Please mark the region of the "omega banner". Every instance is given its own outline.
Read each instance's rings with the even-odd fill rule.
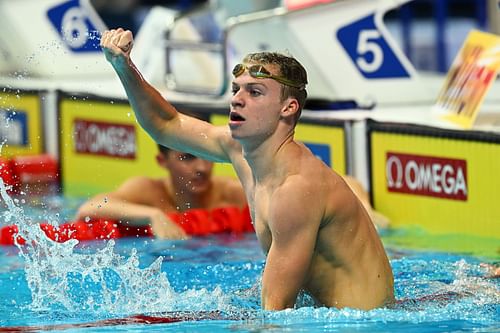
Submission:
[[[500,207],[497,193],[500,186],[500,177],[497,176],[500,169],[500,136],[486,133],[453,131],[401,125],[382,126],[375,124],[370,132],[371,148],[371,167],[372,195],[375,208],[388,216],[394,226],[409,225],[418,225],[432,233],[445,234],[466,234],[493,237],[500,235]]]
[[[386,166],[386,187],[389,192],[395,192],[448,199],[467,201],[467,160],[459,159],[442,158],[420,155],[412,155],[393,152],[387,152],[385,164]]]
[[[111,191],[128,178],[136,175],[163,176],[167,173],[157,165],[155,157],[157,152],[156,144],[138,124],[130,107],[127,102],[84,98],[61,97],[59,105],[60,123],[61,180],[64,194],[68,196],[87,197],[97,193]]]

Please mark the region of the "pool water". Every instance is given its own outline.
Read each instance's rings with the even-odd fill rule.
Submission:
[[[410,249],[385,242],[394,272],[397,307],[368,311],[312,307],[305,297],[295,309],[273,312],[261,311],[259,280],[264,264],[264,258],[254,235],[223,235],[179,241],[158,240],[151,238],[131,238],[109,241],[54,243],[36,232],[35,219],[62,219],[75,205],[65,203],[64,199],[60,199],[28,210],[21,202],[10,202],[0,217],[0,225],[12,223],[13,219],[26,226],[26,237],[37,240],[31,246],[0,246],[0,331],[35,331],[54,330],[96,332],[125,331],[130,332],[395,332],[500,332],[500,279],[488,278],[486,270],[481,263],[498,259],[457,253]],[[384,240],[393,239],[394,234],[390,231],[382,234]],[[48,216],[41,216],[39,211],[48,212]]]

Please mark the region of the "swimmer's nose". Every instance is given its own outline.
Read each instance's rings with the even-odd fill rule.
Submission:
[[[202,159],[198,158],[196,161],[195,170],[197,175],[199,176],[208,175],[210,172],[212,168],[213,164],[212,162]]]
[[[244,102],[242,98],[241,97],[241,90],[237,92],[232,96],[230,106],[231,104],[231,108],[236,108],[240,107],[240,108],[244,106]]]

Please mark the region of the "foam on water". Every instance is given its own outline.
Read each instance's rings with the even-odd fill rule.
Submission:
[[[500,290],[494,279],[486,279],[481,276],[470,276],[480,266],[468,264],[464,259],[449,264],[437,263],[432,267],[438,270],[446,270],[454,276],[451,281],[436,282],[436,276],[423,288],[419,285],[425,282],[425,276],[419,275],[418,279],[409,278],[411,285],[404,291],[405,297],[398,297],[398,304],[389,308],[380,308],[368,311],[347,308],[343,309],[305,307],[277,312],[271,312],[266,315],[268,321],[288,325],[300,323],[309,327],[324,327],[325,322],[335,323],[336,328],[343,323],[352,327],[353,322],[361,327],[370,325],[371,331],[373,331],[373,323],[383,325],[389,323],[439,325],[447,322],[462,328],[463,323],[467,322],[483,326],[494,326],[498,324],[498,306],[500,302]],[[413,261],[406,259],[392,260],[391,265],[398,261],[418,267],[418,261]],[[397,289],[401,288],[405,281],[396,281]]]

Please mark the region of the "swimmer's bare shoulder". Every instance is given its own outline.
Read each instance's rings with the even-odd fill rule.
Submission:
[[[127,180],[112,193],[117,196],[125,200],[136,203],[164,209],[166,204],[172,202],[168,189],[169,183],[163,178],[153,178],[145,176],[134,176]]]
[[[309,278],[306,282],[306,289],[321,303],[328,306],[368,309],[385,305],[393,301],[393,281],[392,272],[386,254],[379,237],[365,209],[342,177],[321,162],[312,160],[306,159],[307,170],[302,172],[302,177],[309,179],[309,183],[313,185],[315,193],[314,200],[320,201],[320,208],[312,206],[323,211],[317,234],[317,238],[309,273]],[[303,202],[304,206],[310,204],[310,200]]]

